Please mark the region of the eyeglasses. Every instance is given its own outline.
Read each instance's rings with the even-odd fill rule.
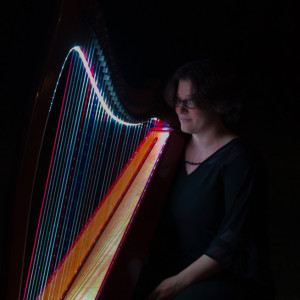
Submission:
[[[190,109],[194,109],[198,106],[197,105],[194,100],[189,99],[185,100],[183,100],[176,98],[175,101],[175,107],[180,107],[182,104],[184,108]]]

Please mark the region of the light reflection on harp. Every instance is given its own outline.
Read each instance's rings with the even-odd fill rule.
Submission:
[[[174,171],[176,158],[166,155],[168,158],[162,161],[171,130],[160,122],[154,119],[137,124],[121,105],[110,77],[110,70],[100,45],[91,38],[81,49],[75,47],[67,57],[50,105],[34,181],[31,215],[33,221],[30,226],[37,227],[36,235],[32,241],[27,242],[27,256],[32,252],[31,258],[24,267],[23,292],[22,299],[104,299],[129,299],[134,287],[164,197],[170,180],[170,175]],[[41,207],[41,212],[38,218],[34,218],[34,207]],[[110,111],[103,109],[106,103]],[[181,153],[177,147],[177,156]]]

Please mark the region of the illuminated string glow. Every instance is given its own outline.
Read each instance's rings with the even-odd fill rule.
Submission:
[[[130,123],[123,120],[122,120],[112,113],[112,112],[106,103],[101,94],[97,85],[95,78],[92,73],[88,62],[83,52],[79,46],[74,46],[70,51],[68,55],[73,51],[76,51],[79,55],[84,66],[84,67],[94,91],[98,98],[103,108],[110,117],[117,122],[123,125],[132,126],[138,126],[142,124],[143,123]]]
[[[35,198],[41,200],[41,210],[34,242],[23,299],[30,300],[38,298],[46,284],[62,263],[72,245],[100,202],[138,146],[152,128],[161,127],[160,121],[155,118],[143,123],[132,123],[124,121],[127,116],[121,117],[114,110],[117,97],[113,88],[102,52],[92,43],[88,48],[74,47],[68,52],[58,78],[50,105],[48,122],[45,134],[46,145],[54,143],[51,153],[48,147],[42,148],[41,155],[41,162],[49,160],[49,167],[42,168],[37,178],[44,177],[46,182],[37,180]],[[68,271],[69,265],[64,265],[63,273]],[[39,191],[41,184],[45,188]],[[57,299],[53,290],[53,299]]]

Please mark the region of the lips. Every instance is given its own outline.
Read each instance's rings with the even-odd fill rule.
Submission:
[[[188,122],[192,120],[190,119],[182,118],[178,119],[181,121],[179,122]]]

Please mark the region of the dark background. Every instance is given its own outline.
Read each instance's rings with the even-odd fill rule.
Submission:
[[[250,0],[239,1],[229,0],[184,1],[167,3],[162,1],[143,1],[99,0],[102,15],[107,26],[115,60],[128,84],[138,90],[164,84],[173,71],[184,62],[205,57],[220,57],[226,59],[234,65],[242,81],[246,100],[239,133],[254,144],[264,156],[269,171],[270,227],[271,259],[278,300],[289,300],[300,299],[299,275],[300,263],[299,255],[300,251],[299,230],[300,199],[299,114],[299,54],[300,56],[298,13],[296,6],[292,1]],[[1,126],[1,245],[5,245],[9,239],[9,230],[15,186],[34,102],[34,96],[37,90],[42,67],[47,57],[47,50],[54,32],[57,7],[56,1],[18,1],[11,2],[2,10],[1,23],[2,54],[1,59],[2,71]],[[5,248],[1,246],[1,275],[5,278],[6,269]]]

